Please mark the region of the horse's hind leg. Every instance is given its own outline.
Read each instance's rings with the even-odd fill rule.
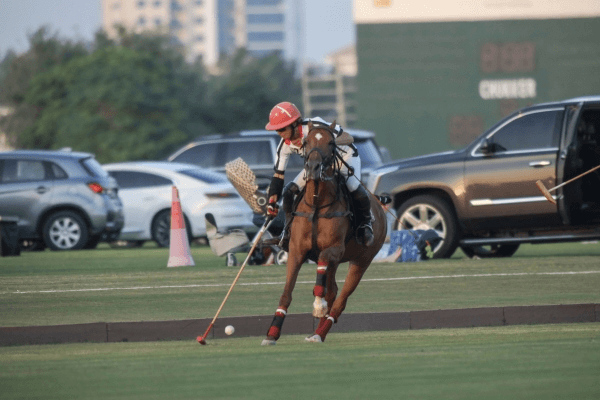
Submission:
[[[331,328],[333,323],[336,322],[344,310],[346,306],[348,298],[354,291],[358,285],[368,266],[366,267],[361,267],[356,264],[350,263],[349,271],[339,296],[334,301],[329,313],[326,317],[321,319],[320,323],[313,336],[307,338],[308,341],[319,342],[325,341],[326,336]]]
[[[298,256],[288,259],[287,268],[287,273],[286,282],[282,296],[280,297],[280,301],[272,322],[268,331],[267,336],[261,343],[263,345],[275,345],[281,334],[281,331],[284,320],[292,300],[292,292],[295,286],[298,274],[303,260]]]

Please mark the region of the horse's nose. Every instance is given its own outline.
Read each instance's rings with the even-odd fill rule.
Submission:
[[[306,171],[307,179],[310,180],[314,180],[318,178],[320,171],[320,163],[316,161],[312,160],[309,160],[306,165]]]

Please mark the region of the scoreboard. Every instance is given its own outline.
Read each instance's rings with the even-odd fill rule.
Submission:
[[[378,143],[387,147],[393,158],[402,158],[463,147],[505,116],[526,105],[575,97],[600,94],[600,27],[600,1],[574,3],[569,0],[454,0],[420,2],[391,0],[354,0],[354,17],[357,28],[357,48],[358,68],[356,101],[357,127],[376,132]]]

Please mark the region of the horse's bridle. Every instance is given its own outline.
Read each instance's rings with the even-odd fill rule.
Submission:
[[[333,140],[327,144],[331,147],[333,147],[331,155],[327,155],[319,148],[315,147],[310,150],[304,157],[304,164],[305,170],[309,157],[313,152],[317,152],[321,158],[319,178],[322,181],[329,181],[333,179],[335,175],[335,170],[334,161],[336,158],[337,151],[337,146],[335,143],[335,133],[327,126],[314,126],[308,131],[307,138],[312,131],[317,129],[321,130],[325,130],[331,135]],[[334,170],[331,176],[325,176],[323,172],[333,166]]]

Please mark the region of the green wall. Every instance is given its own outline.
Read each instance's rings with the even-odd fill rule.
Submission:
[[[459,148],[495,123],[510,111],[531,104],[587,95],[600,94],[600,18],[582,18],[580,19],[456,22],[387,24],[358,24],[357,31],[358,76],[357,81],[357,127],[376,131],[378,144],[388,147],[394,159]],[[480,64],[482,46],[486,43],[494,43],[500,46],[507,43],[533,43],[535,50],[533,69],[523,72],[484,72]],[[536,97],[511,100],[483,100],[479,94],[479,82],[484,79],[514,79],[533,78],[536,82]],[[470,129],[453,128],[464,136],[450,137],[451,121],[456,121],[456,117],[467,117],[472,123]]]

